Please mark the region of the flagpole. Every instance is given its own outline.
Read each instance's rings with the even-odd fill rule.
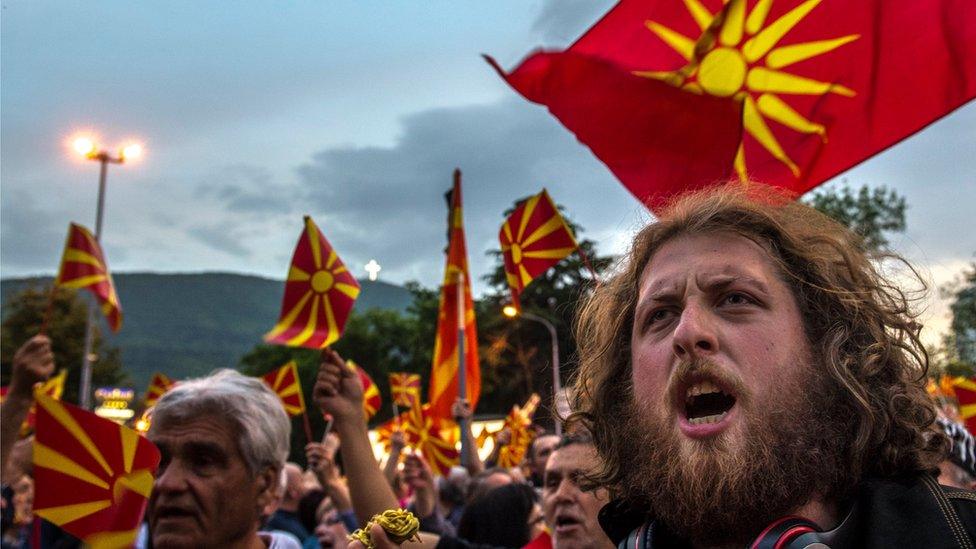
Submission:
[[[398,404],[394,398],[391,403],[393,412],[395,428],[396,431],[399,431],[400,427],[399,414],[400,416]]]
[[[465,354],[465,299],[464,272],[459,269],[457,279],[457,295],[458,335],[458,396],[467,402]],[[468,467],[467,448],[467,438],[464,434],[468,428],[469,418],[464,417],[457,418],[460,430],[461,446],[460,462],[462,467]]]
[[[302,413],[304,428],[305,433],[307,442],[312,442],[314,441],[310,424],[307,412],[307,410],[303,410]]]

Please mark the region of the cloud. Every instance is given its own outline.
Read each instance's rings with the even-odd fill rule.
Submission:
[[[292,186],[274,182],[269,169],[259,166],[244,164],[236,164],[221,167],[197,185],[197,193],[199,197],[220,202],[226,211],[254,214],[279,214],[291,211],[292,204],[288,197],[296,192]]]
[[[52,272],[58,268],[68,226],[67,217],[62,211],[46,208],[36,202],[31,194],[18,190],[11,191],[7,190],[3,194],[3,200],[0,209],[1,224],[0,231],[3,235],[3,242],[0,251],[0,263],[3,271],[23,273],[28,272]]]
[[[251,255],[252,250],[242,244],[243,239],[229,231],[225,224],[219,225],[199,225],[190,227],[186,230],[187,234],[200,240],[215,249],[240,258],[246,258]]]
[[[505,211],[515,200],[548,187],[555,200],[566,205],[569,215],[584,225],[606,229],[643,210],[592,156],[541,108],[516,99],[485,105],[424,111],[404,118],[402,135],[393,147],[344,147],[322,150],[297,171],[308,191],[307,203],[315,208],[319,225],[342,255],[345,248],[363,262],[374,257],[384,266],[384,274],[396,278],[416,278],[433,287],[442,275],[447,210],[443,195],[450,187],[453,168],[460,167],[463,173],[464,214],[469,258],[474,276],[485,275],[493,266],[484,253],[498,247],[497,234]]]

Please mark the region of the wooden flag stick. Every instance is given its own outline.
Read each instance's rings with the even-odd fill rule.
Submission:
[[[307,411],[304,409],[302,413],[304,429],[307,441],[310,442],[314,441],[310,424],[308,417]]]
[[[593,279],[597,287],[601,284],[601,280],[592,266],[587,256],[580,245],[577,245],[577,251],[581,258],[584,264],[590,272]]]

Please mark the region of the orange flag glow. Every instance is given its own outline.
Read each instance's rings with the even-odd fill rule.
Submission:
[[[160,453],[154,445],[135,431],[74,406],[62,403],[42,393],[36,395],[38,405],[36,436],[33,447],[35,486],[34,513],[57,525],[96,549],[103,548],[131,546],[135,541],[160,460]]]
[[[286,412],[291,418],[305,413],[306,408],[297,370],[297,365],[293,360],[284,365],[262,376],[263,381],[279,396]]]
[[[531,281],[577,249],[577,243],[573,234],[545,189],[540,193],[533,196],[521,203],[502,225],[499,235],[507,280],[512,293],[513,305],[519,308],[519,296],[523,290]]]
[[[265,335],[265,341],[281,345],[319,349],[324,348],[339,338],[360,290],[359,284],[346,268],[322,233],[309,216],[305,216],[305,229],[298,241],[287,277],[280,318],[275,327]]]
[[[458,300],[463,298],[464,322],[464,359],[466,378],[466,398],[474,410],[480,394],[480,372],[475,317],[467,259],[463,223],[460,172],[456,170],[451,194],[449,218],[449,246],[439,305],[438,324],[428,396],[432,415],[444,419],[451,418],[451,406],[459,394],[458,368],[459,364],[458,347]],[[460,274],[463,278],[463,296],[459,295],[458,280]]]
[[[364,369],[351,360],[347,360],[346,363],[350,368],[355,370],[360,380],[364,393],[363,408],[367,421],[375,415],[379,409],[382,403],[381,396],[377,385]]]
[[[151,380],[144,399],[146,407],[154,406],[158,399],[175,385],[175,384],[169,377],[164,374],[156,372]]]
[[[395,372],[389,374],[389,380],[392,399],[397,406],[412,407],[418,405],[421,400],[421,379],[419,374],[415,374],[403,372]]]
[[[84,227],[71,222],[58,275],[54,284],[59,287],[89,290],[98,301],[112,331],[117,333],[122,323],[122,313],[115,287],[101,248],[91,233]]]

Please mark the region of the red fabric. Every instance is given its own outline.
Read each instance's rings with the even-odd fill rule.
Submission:
[[[160,460],[159,450],[149,441],[134,431],[75,406],[57,401],[44,394],[37,393],[37,427],[33,450],[35,486],[34,513],[93,546],[127,546],[134,542],[147,505],[147,501]]]
[[[438,322],[428,396],[431,416],[443,420],[452,419],[451,406],[459,395],[458,362],[458,302],[459,296],[457,278],[459,272],[463,274],[463,295],[459,298],[464,300],[464,357],[466,377],[466,398],[474,410],[480,395],[480,372],[475,315],[468,266],[462,212],[461,180],[460,170],[455,170],[448,220],[449,245],[439,305]]]
[[[731,148],[742,142],[747,177],[801,194],[916,132],[976,96],[976,5],[970,0],[931,0],[923,2],[886,2],[882,0],[742,1],[700,0],[704,10],[697,21],[685,3],[674,0],[623,0],[566,51],[534,53],[504,78],[527,99],[544,105],[600,158],[634,195],[654,209],[670,196],[734,174]],[[745,53],[751,40],[777,23],[792,18],[785,31],[759,58],[745,59],[743,84],[725,97],[699,86],[700,95],[674,86],[703,81],[732,64],[702,65],[718,47]],[[757,103],[764,92],[821,129],[801,131],[763,115],[763,121],[789,161],[779,159],[755,137],[747,120],[749,98]],[[815,93],[760,89],[765,81],[759,73],[770,69],[831,86]],[[849,39],[823,52],[783,64],[768,55],[782,47],[844,38]],[[697,44],[682,53],[649,27],[649,21]],[[687,71],[679,83],[638,76],[635,71],[679,71]],[[721,29],[739,20],[740,38],[722,38]],[[757,17],[757,7],[772,6],[764,18]],[[750,19],[762,22],[750,28]]]
[[[550,534],[547,532],[542,532],[522,548],[525,549],[553,549],[552,540]]]
[[[83,226],[70,223],[64,251],[55,285],[60,287],[80,289],[87,289],[94,296],[112,331],[117,333],[122,323],[122,312],[117,293],[102,250],[94,236]]]

